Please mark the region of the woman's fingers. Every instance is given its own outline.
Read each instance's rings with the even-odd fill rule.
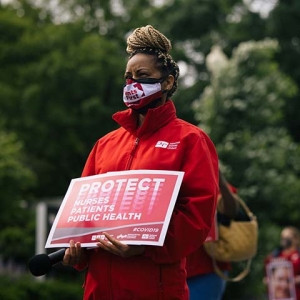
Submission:
[[[65,255],[64,255],[62,263],[65,265],[69,265],[70,260],[71,256],[70,252],[70,248],[67,248],[65,251]]]
[[[99,243],[96,245],[103,249],[112,253],[120,256],[125,257],[129,246],[125,244],[124,244],[110,236],[108,233],[104,232],[103,234],[104,234],[107,240],[102,239],[98,239]]]
[[[79,260],[81,255],[81,244],[79,243],[75,243],[74,240],[71,240],[70,243],[70,247],[66,249],[65,254],[63,260],[63,264],[67,265],[72,266],[78,263]]]
[[[105,236],[107,240],[102,239],[98,239],[99,243],[98,242],[97,246],[109,252],[122,257],[125,258],[137,255],[139,255],[143,254],[145,250],[145,246],[130,246],[119,241],[108,234],[107,233],[103,233]]]

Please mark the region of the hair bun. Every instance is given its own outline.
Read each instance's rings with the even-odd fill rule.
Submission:
[[[164,53],[168,53],[172,48],[172,46],[170,40],[160,32],[150,25],[146,25],[148,26],[136,28],[133,32],[127,39],[127,46],[126,51],[130,54],[134,52],[138,49],[145,48],[157,49]]]

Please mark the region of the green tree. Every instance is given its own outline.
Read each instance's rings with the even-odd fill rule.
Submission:
[[[300,65],[294,62],[299,61],[300,53],[300,40],[299,36],[300,26],[299,20],[300,16],[300,2],[297,0],[278,0],[277,4],[267,20],[267,33],[269,36],[278,40],[280,47],[277,57],[277,60],[282,70],[291,76],[298,86],[298,90],[300,90]],[[285,104],[285,113],[287,126],[295,140],[299,143],[300,141],[300,118],[296,116],[300,109],[299,92],[293,99]]]
[[[289,224],[299,226],[298,196],[300,191],[300,181],[299,177],[300,165],[298,158],[300,153],[299,145],[294,142],[285,127],[284,116],[284,104],[294,96],[297,90],[291,79],[281,72],[274,58],[278,50],[278,43],[274,40],[267,39],[259,42],[250,41],[240,44],[233,52],[231,59],[227,58],[219,48],[215,48],[207,58],[207,64],[211,74],[211,84],[207,86],[200,98],[194,102],[194,107],[199,124],[210,136],[215,144],[226,175],[231,183],[239,188],[239,193],[248,203],[253,212],[257,215],[260,227],[260,238],[258,254],[254,261],[253,269],[249,276],[241,283],[229,285],[226,299],[246,299],[251,296],[263,296],[262,280],[263,258],[277,243],[279,227]]]
[[[22,261],[30,255],[34,240],[33,236],[34,230],[34,224],[29,220],[32,220],[32,212],[29,210],[31,198],[27,191],[35,185],[35,176],[31,169],[30,164],[24,152],[24,148],[21,141],[18,140],[16,134],[6,132],[0,129],[0,183],[1,199],[0,222],[0,249],[1,255],[4,260],[12,258],[16,261]]]
[[[2,67],[0,74],[0,109],[5,128],[18,132],[18,137],[24,142],[24,146],[31,162],[32,167],[38,178],[36,197],[53,196],[64,194],[71,178],[79,177],[88,153],[96,140],[116,126],[111,118],[112,113],[123,107],[122,96],[123,75],[125,63],[125,50],[121,51],[117,43],[95,33],[86,33],[83,29],[82,22],[58,25],[33,19],[34,12],[39,13],[37,9],[30,7],[23,7],[24,15],[19,17],[10,9],[2,9],[0,20],[3,42],[0,47],[0,62]]]

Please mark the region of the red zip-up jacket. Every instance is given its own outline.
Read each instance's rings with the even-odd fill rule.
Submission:
[[[138,114],[130,109],[115,113],[112,118],[122,126],[118,129],[111,132],[98,140],[88,158],[81,176],[87,176],[115,171],[146,169],[184,171],[184,177],[174,209],[163,246],[145,246],[145,254],[128,258],[122,258],[101,249],[88,250],[88,262],[84,287],[84,300],[98,300],[102,299],[119,300],[135,300],[176,299],[187,300],[189,296],[186,280],[185,257],[201,246],[209,232],[215,212],[218,189],[218,160],[214,145],[206,134],[197,127],[176,117],[176,111],[172,101],[168,100],[163,106],[149,110],[141,127],[137,127]]]
[[[204,247],[205,246],[202,246],[194,252],[189,255],[186,259],[186,264],[187,278],[193,277],[198,275],[200,275],[202,279],[204,274],[208,274],[215,273],[213,262],[212,258],[208,255]],[[217,261],[217,266],[223,271],[227,271],[231,270],[231,266],[230,262],[221,262]],[[229,183],[229,189],[235,194],[237,194],[237,189],[231,185]],[[221,194],[218,195],[221,196]]]

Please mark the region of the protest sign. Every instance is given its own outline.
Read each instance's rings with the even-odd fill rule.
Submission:
[[[267,273],[268,293],[268,300],[296,300],[295,284],[294,277],[293,266],[291,262],[280,258],[273,260],[267,264],[266,269]]]
[[[104,238],[103,232],[107,232],[118,240],[127,244],[163,246],[166,233],[174,206],[178,195],[184,172],[153,170],[132,170],[128,171],[112,172],[92,176],[72,179],[50,231],[45,248],[68,247],[71,239],[82,244],[82,247],[95,247],[98,238]]]

